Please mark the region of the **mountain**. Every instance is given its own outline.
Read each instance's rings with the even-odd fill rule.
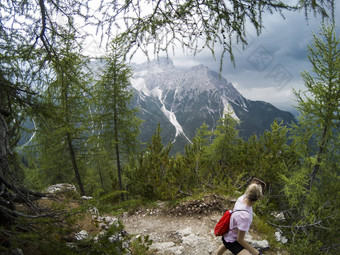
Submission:
[[[215,128],[219,119],[227,112],[232,112],[232,116],[239,121],[239,133],[242,138],[246,139],[254,134],[261,135],[272,124],[275,119],[288,124],[296,120],[290,112],[280,110],[269,103],[261,101],[254,101],[244,98],[235,88],[232,83],[228,81],[218,73],[210,70],[204,65],[195,66],[185,71],[176,69],[171,59],[161,58],[157,61],[153,61],[137,65],[133,64],[133,75],[130,81],[135,94],[132,106],[140,108],[139,117],[144,120],[141,126],[140,140],[145,143],[157,130],[158,123],[160,123],[162,140],[163,144],[173,143],[172,153],[184,151],[185,144],[190,143],[198,128],[205,122],[211,130]],[[89,69],[94,72],[96,79],[105,65],[103,61],[96,60],[90,63]],[[27,143],[34,137],[34,133],[26,133],[20,141],[20,145]],[[33,128],[33,122],[27,121],[24,126]]]
[[[133,75],[131,79],[131,84],[136,91],[135,100],[133,104],[140,107],[139,117],[144,120],[141,129],[141,141],[146,142],[156,131],[158,123],[160,123],[162,140],[164,144],[171,142],[173,143],[173,152],[183,151],[185,143],[190,143],[196,131],[204,122],[213,130],[216,126],[217,122],[223,115],[226,111],[232,112],[232,116],[240,122],[239,128],[240,136],[245,139],[254,134],[260,135],[267,129],[269,129],[274,120],[282,121],[286,124],[296,120],[290,112],[280,110],[269,103],[261,101],[254,101],[244,98],[235,88],[232,83],[228,81],[218,73],[210,70],[204,65],[195,66],[188,70],[184,71],[176,69],[171,59],[161,58],[157,61],[153,61],[137,65],[133,64]]]

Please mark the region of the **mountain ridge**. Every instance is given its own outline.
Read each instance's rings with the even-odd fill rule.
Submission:
[[[218,120],[227,112],[230,112],[235,119],[240,122],[239,129],[241,138],[246,139],[254,133],[258,135],[262,134],[266,129],[269,129],[274,120],[282,121],[287,124],[296,120],[291,113],[280,110],[268,102],[259,101],[255,101],[247,99],[234,87],[232,83],[218,73],[203,65],[194,66],[184,71],[176,69],[171,59],[160,59],[160,61],[151,61],[146,63],[133,66],[134,70],[133,75],[130,81],[136,92],[136,99],[139,103],[134,104],[140,107],[141,111],[139,117],[146,121],[142,124],[141,131],[141,139],[144,143],[156,130],[158,123],[161,123],[162,134],[161,136],[164,143],[173,142],[174,151],[183,151],[185,143],[191,142],[191,140],[195,135],[197,129],[204,123],[208,125],[210,129],[215,129]]]

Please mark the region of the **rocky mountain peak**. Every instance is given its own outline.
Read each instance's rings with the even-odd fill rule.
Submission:
[[[206,66],[202,64],[198,65],[190,68],[192,69],[190,70],[197,71],[207,71],[205,72],[209,71],[209,68]]]
[[[268,129],[275,119],[284,120],[285,124],[294,121],[294,117],[291,113],[280,111],[269,103],[248,100],[242,96],[232,83],[220,75],[220,73],[209,70],[207,66],[201,65],[195,66],[185,71],[176,69],[171,59],[165,58],[160,59],[135,66],[131,82],[132,86],[138,91],[136,104],[141,108],[140,117],[145,121],[142,125],[142,141],[147,141],[155,132],[159,122],[163,131],[162,139],[165,144],[169,142],[174,143],[174,151],[182,151],[186,143],[190,143],[198,128],[205,123],[213,130],[216,126],[218,121],[227,112],[240,123],[240,136],[246,138],[253,134],[261,134],[264,130]]]

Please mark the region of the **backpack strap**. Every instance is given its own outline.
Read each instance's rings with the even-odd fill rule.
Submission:
[[[249,211],[247,210],[236,210],[234,211],[230,210],[230,214],[233,214],[235,212],[245,211],[249,213]]]
[[[249,211],[247,210],[237,210],[229,212],[232,214],[232,213],[241,211],[245,211],[249,213]]]

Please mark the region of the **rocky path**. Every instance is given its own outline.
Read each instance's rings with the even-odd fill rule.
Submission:
[[[215,237],[213,231],[213,227],[220,216],[219,214],[215,214],[200,216],[178,216],[143,213],[131,216],[124,216],[122,219],[125,229],[129,234],[138,235],[148,235],[153,241],[151,248],[157,250],[157,254],[179,254],[194,255],[214,254],[220,243],[220,238]]]
[[[124,225],[124,231],[133,236],[148,236],[153,242],[151,246],[152,254],[175,255],[205,255],[216,254],[216,250],[222,242],[220,237],[215,237],[213,230],[215,225],[222,215],[226,208],[232,208],[236,200],[235,198],[226,198],[211,194],[195,200],[191,198],[186,202],[185,201],[175,206],[166,206],[164,202],[158,202],[157,206],[153,208],[146,208],[131,212],[127,212],[117,217],[109,215],[101,215],[97,208],[93,207],[87,211],[84,217],[79,219],[75,225],[73,230],[68,239],[73,243],[94,235],[94,240],[98,240],[102,232],[109,228],[113,224],[118,224],[118,217]],[[270,248],[268,242],[262,239],[260,234],[252,227],[249,234],[245,238],[249,242],[256,248],[265,248],[265,255],[289,255],[283,250],[274,250]],[[75,186],[68,184],[59,184],[51,186],[52,193],[70,190],[75,192]],[[42,207],[49,207],[53,201],[47,198],[39,200]],[[75,208],[79,206],[78,202],[72,202],[68,201],[68,207]],[[57,193],[60,201],[66,200],[62,193]],[[110,236],[111,240],[119,239],[119,235]],[[87,200],[92,198],[82,197]],[[224,254],[232,254],[228,252]]]
[[[151,248],[154,249],[154,254],[177,255],[205,255],[214,254],[221,243],[221,238],[214,236],[213,228],[221,216],[221,212],[216,210],[220,204],[213,199],[209,198],[208,201],[195,202],[177,207],[173,210],[164,210],[161,206],[155,209],[140,210],[132,214],[124,214],[121,218],[127,232],[130,234],[138,236],[144,236],[148,235],[153,241]],[[255,246],[268,248],[264,254],[285,254],[276,252],[270,251],[268,242],[265,240],[255,240],[257,235],[251,231],[249,235],[245,238]],[[224,254],[232,254],[228,252]]]

